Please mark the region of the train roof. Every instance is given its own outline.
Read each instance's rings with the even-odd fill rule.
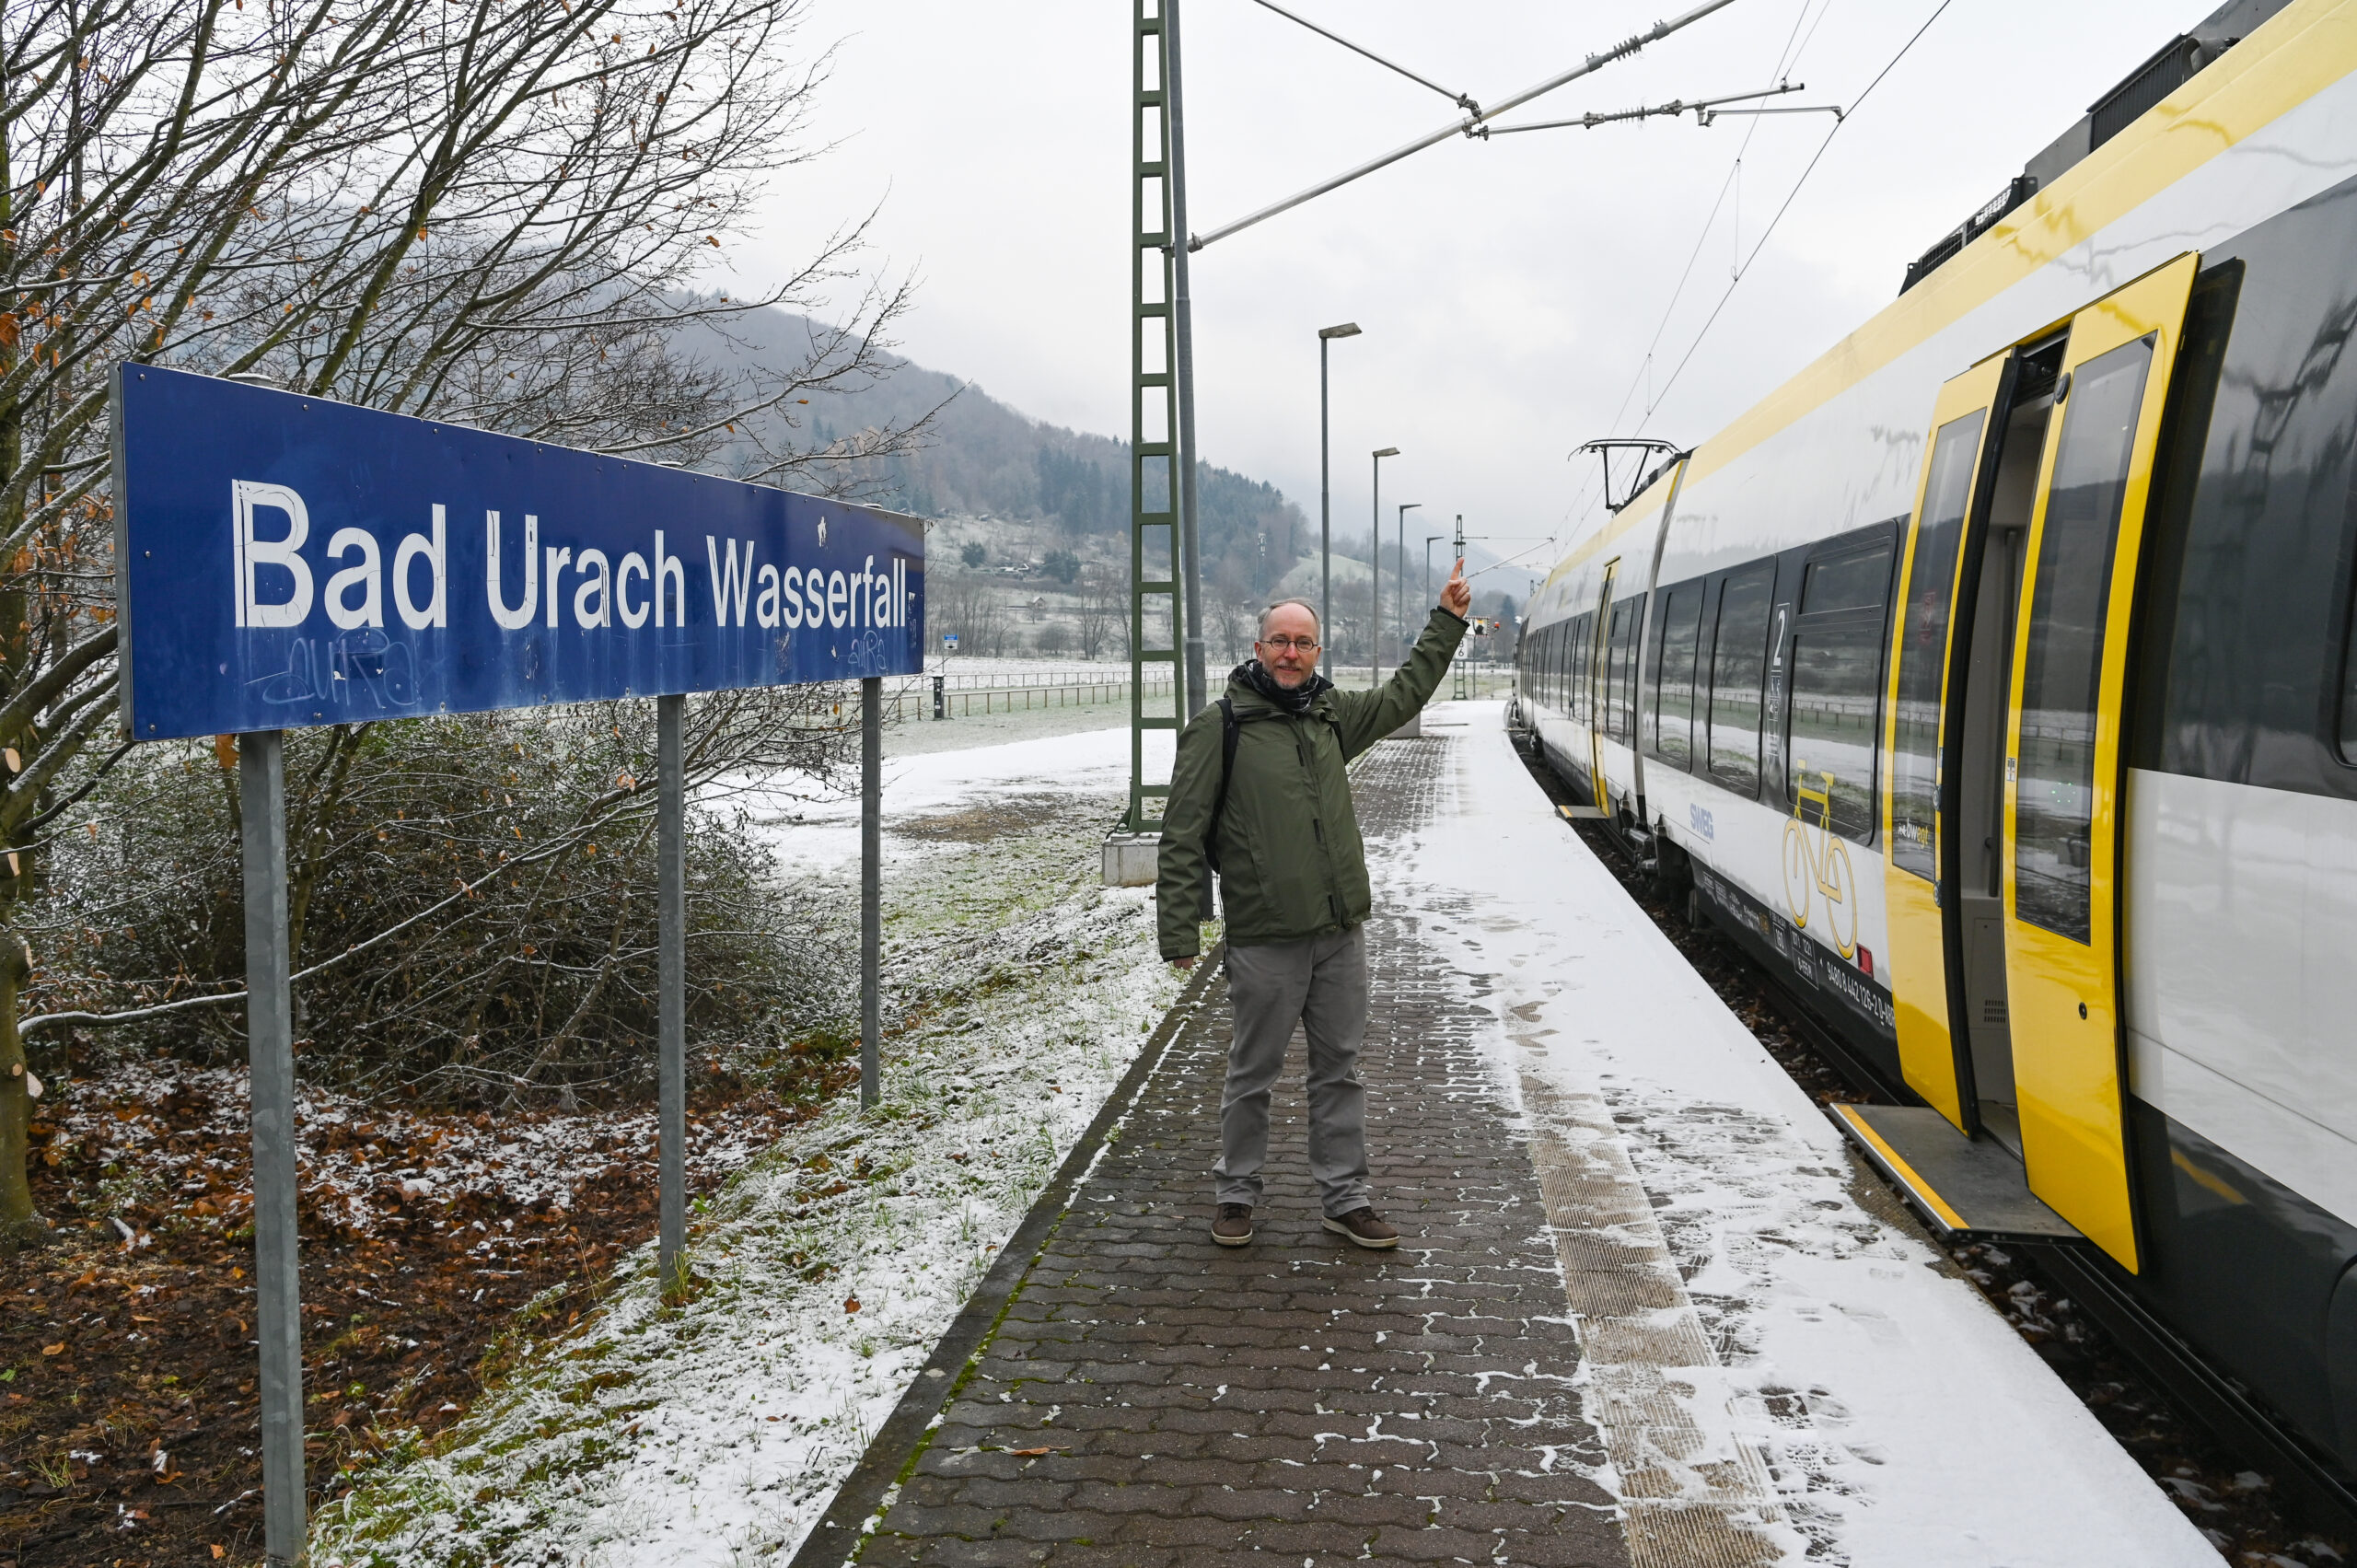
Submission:
[[[2175,39],[2093,105],[2080,122],[2031,161],[2026,173],[2038,183],[1926,268],[1919,258],[1898,296],[1678,462],[1665,464],[1626,505],[1573,540],[1547,580],[1550,586],[1662,508],[1675,482],[1694,482],[1726,466],[1965,316],[2048,266],[2219,154],[2262,131],[2292,108],[2357,70],[2357,0],[2232,0],[2193,30]]]

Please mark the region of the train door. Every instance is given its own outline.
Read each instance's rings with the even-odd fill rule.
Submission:
[[[2026,547],[2007,706],[2002,851],[2005,984],[2023,1158],[2031,1190],[2131,1272],[2140,1267],[2127,1164],[2119,994],[2119,814],[2128,645],[2147,499],[2165,393],[2198,258],[2189,253],[2082,310],[2070,321]]]
[[[1598,812],[1608,819],[1612,812],[1606,775],[1604,741],[1609,698],[1608,654],[1610,648],[1609,632],[1614,590],[1620,561],[1616,558],[1606,563],[1589,646],[1583,651],[1585,665],[1580,677],[1586,683],[1592,801]]]
[[[1908,1084],[1960,1132],[1970,1134],[1981,1127],[1964,1006],[1959,1005],[1958,880],[1949,858],[1964,849],[1953,793],[1962,775],[1949,765],[1968,689],[1974,633],[1976,568],[2019,361],[2009,350],[1946,383],[1935,402],[1930,450],[1902,556],[1887,694],[1883,801],[1888,955],[1901,1073]]]

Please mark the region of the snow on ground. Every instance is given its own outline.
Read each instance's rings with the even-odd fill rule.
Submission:
[[[1130,703],[1125,690],[1102,688],[1085,693],[1095,700],[1077,702],[1080,691],[1067,691],[1055,694],[1056,705],[966,714],[953,708],[950,717],[941,722],[920,716],[912,705],[902,722],[888,726],[884,738],[888,767],[909,756],[941,750],[970,750],[1089,730],[1108,731],[1120,738],[1125,768]],[[1168,697],[1155,697],[1150,712],[1169,713]]]
[[[516,1373],[430,1449],[402,1452],[319,1521],[311,1560],[323,1565],[729,1564],[789,1557],[1039,1191],[1177,993],[1179,980],[1156,959],[1148,890],[1099,888],[1097,844],[1127,795],[1127,730],[918,757],[894,768],[886,789],[887,1042],[882,1108],[864,1114],[848,1099],[761,1157],[691,1216],[692,1299],[670,1308],[656,1299],[651,1246],[621,1271],[605,1307],[570,1333],[532,1348]],[[857,805],[800,801],[778,788],[769,819],[788,874],[852,895],[857,872]]]
[[[1794,1084],[1553,812],[1508,742],[1498,703],[1457,703],[1430,711],[1425,733],[1462,734],[1452,801],[1405,852],[1378,858],[1378,900],[1424,908],[1444,900],[1467,913],[1423,928],[1477,986],[1494,1017],[1502,1078],[1532,1070],[1564,1098],[1601,1098],[1655,1211],[1663,1236],[1724,1372],[1737,1442],[1766,1456],[1784,1510],[1812,1562],[1979,1568],[2104,1564],[2217,1568],[2217,1554],[2037,1356],[1934,1249],[1862,1208],[1852,1183],[1866,1181],[1824,1113]],[[1700,1380],[1686,1392],[1698,1427],[1724,1428],[1730,1414],[1704,1408]],[[1507,1066],[1507,1033],[1540,1047]]]
[[[1108,716],[1100,712],[1087,731],[1031,737],[980,747],[897,754],[892,742],[911,730],[924,737],[958,730],[964,720],[887,732],[882,797],[887,875],[938,858],[946,844],[1001,824],[1010,829],[1037,824],[1078,809],[1097,813],[1099,839],[1125,807],[1130,764],[1130,733],[1124,714],[1117,727],[1104,727]],[[815,795],[790,774],[763,784],[730,786],[730,799],[749,811],[789,865],[800,871],[857,876],[861,806],[858,798]],[[1172,738],[1167,730],[1147,736],[1150,777],[1167,778]]]

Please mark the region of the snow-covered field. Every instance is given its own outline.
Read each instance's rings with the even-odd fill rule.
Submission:
[[[1031,1202],[1177,993],[1178,978],[1156,960],[1147,890],[1099,888],[1097,844],[1126,796],[1129,738],[1125,728],[896,760],[886,783],[887,1041],[882,1107],[864,1115],[846,1101],[758,1160],[691,1216],[692,1300],[668,1309],[657,1299],[650,1249],[633,1258],[601,1312],[541,1345],[430,1451],[403,1451],[318,1522],[312,1561],[330,1565],[732,1564],[789,1557]],[[803,800],[781,787],[755,805],[794,876],[853,897],[857,871],[857,803]]]
[[[1860,1205],[1857,1172],[1834,1128],[1532,788],[1492,703],[1430,710],[1426,734],[1461,734],[1452,796],[1431,829],[1398,853],[1377,857],[1378,897],[1459,912],[1424,925],[1497,1020],[1494,1045],[1507,1093],[1534,1074],[1550,1104],[1602,1104],[1601,1126],[1563,1129],[1567,1140],[1612,1137],[1643,1191],[1716,1365],[1675,1369],[1660,1384],[1715,1446],[1693,1458],[1693,1496],[1710,1493],[1712,1463],[1748,1455],[1764,1460],[1788,1561],[1911,1568],[2112,1564],[2140,1568],[2218,1568],[2218,1554],[2030,1349],[1933,1249]],[[1609,1432],[1608,1388],[1591,1375],[1591,1408]]]

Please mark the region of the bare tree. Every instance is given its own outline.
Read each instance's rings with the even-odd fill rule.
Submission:
[[[106,378],[118,360],[264,375],[316,395],[658,460],[702,462],[759,415],[787,412],[813,388],[853,384],[876,372],[906,288],[876,284],[841,331],[790,371],[761,373],[725,353],[729,322],[769,304],[813,303],[849,276],[861,241],[857,226],[825,238],[784,285],[756,298],[696,292],[696,278],[741,231],[763,176],[802,156],[825,54],[797,67],[789,57],[798,0],[24,0],[0,12],[0,1240],[38,1230],[23,1170],[29,1106],[19,1016],[52,840],[129,748],[85,755],[117,726]],[[752,477],[824,484],[826,473],[909,437],[902,430],[808,451],[775,442],[760,453]]]
[[[1000,657],[1016,639],[1017,633],[1007,590],[977,575],[937,573],[929,585],[927,613],[929,629],[935,636],[946,631],[958,634],[962,650],[970,655]]]
[[[1093,659],[1109,655],[1125,658],[1129,653],[1129,587],[1126,572],[1098,562],[1086,569],[1079,632],[1083,656]]]
[[[1234,595],[1222,594],[1208,608],[1214,631],[1213,639],[1220,657],[1231,666],[1248,658],[1257,630],[1257,615],[1245,601]]]
[[[1213,576],[1215,586],[1206,607],[1216,654],[1231,666],[1248,658],[1257,630],[1258,604],[1253,587],[1254,563],[1232,555],[1222,560]]]

